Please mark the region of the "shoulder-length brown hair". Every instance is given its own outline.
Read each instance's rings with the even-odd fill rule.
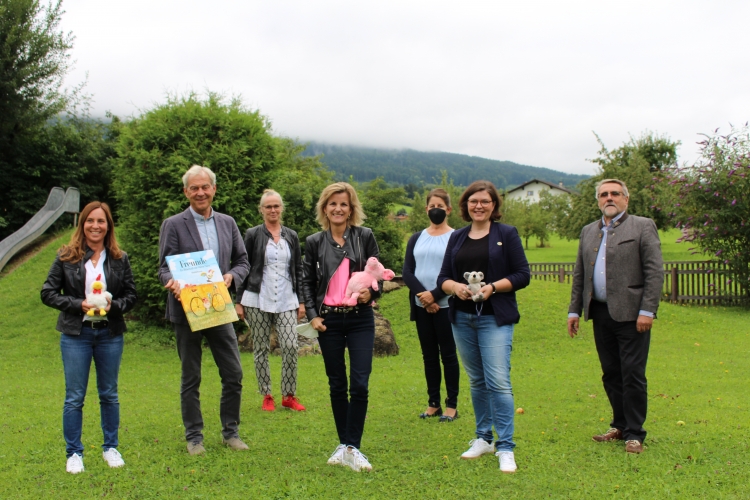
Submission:
[[[460,210],[462,219],[467,222],[471,222],[472,220],[469,213],[468,206],[468,198],[479,191],[486,191],[490,196],[494,204],[493,210],[490,216],[490,220],[495,221],[501,219],[500,208],[502,205],[502,200],[500,197],[496,188],[492,182],[484,180],[478,180],[469,185],[462,194],[459,201]]]
[[[88,247],[85,242],[84,227],[84,223],[92,211],[99,208],[104,211],[107,224],[107,232],[104,239],[104,246],[109,257],[116,259],[122,258],[122,250],[120,249],[116,239],[114,223],[111,211],[109,207],[105,202],[93,201],[86,205],[80,214],[77,227],[68,245],[63,245],[58,252],[60,260],[66,262],[78,262],[82,260]]]
[[[347,193],[349,198],[351,213],[349,221],[349,226],[359,226],[366,218],[355,190],[349,183],[343,182],[339,182],[328,185],[322,192],[316,205],[316,219],[325,232],[330,228],[330,223],[325,213],[325,206],[332,195],[342,193]]]

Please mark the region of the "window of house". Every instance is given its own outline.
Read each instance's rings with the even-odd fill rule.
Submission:
[[[528,192],[527,190],[527,195],[528,197],[532,197],[534,196],[534,192],[533,190],[529,190]]]

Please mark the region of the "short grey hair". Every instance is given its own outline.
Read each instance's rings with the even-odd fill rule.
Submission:
[[[202,174],[206,174],[209,178],[212,186],[216,186],[216,176],[211,169],[203,166],[197,165],[192,165],[187,171],[182,178],[184,188],[187,188],[190,178],[196,175]]]
[[[627,187],[624,182],[618,179],[611,178],[609,179],[605,179],[600,181],[596,184],[595,191],[595,196],[598,201],[599,197],[599,191],[601,186],[606,183],[614,183],[618,184],[622,187],[623,193],[625,197],[629,197],[629,193]]]
[[[280,194],[276,191],[272,189],[265,189],[263,192],[259,202],[259,209],[262,208],[264,202],[267,197],[272,196],[276,196],[280,199],[281,206],[283,209],[284,205],[283,199]]]

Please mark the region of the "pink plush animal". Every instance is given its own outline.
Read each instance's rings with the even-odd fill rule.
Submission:
[[[346,292],[345,305],[349,306],[353,306],[357,305],[360,290],[364,288],[371,288],[375,291],[379,290],[377,281],[382,280],[389,281],[393,279],[396,274],[391,270],[387,269],[380,263],[376,257],[370,257],[367,261],[364,271],[353,273],[348,283]]]

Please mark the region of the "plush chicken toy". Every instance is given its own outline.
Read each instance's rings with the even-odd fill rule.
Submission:
[[[346,297],[344,301],[346,306],[353,306],[357,305],[360,290],[364,288],[371,288],[375,291],[379,290],[378,283],[379,280],[391,281],[396,274],[391,270],[387,269],[380,263],[376,257],[370,257],[367,261],[364,271],[353,273],[347,285]]]
[[[111,300],[112,296],[110,293],[105,290],[105,286],[101,279],[101,274],[99,274],[92,285],[92,292],[86,295],[86,301],[93,307],[87,311],[87,316],[96,316],[96,308],[99,312],[99,316],[106,316],[107,312],[105,310],[108,304],[108,299]]]

